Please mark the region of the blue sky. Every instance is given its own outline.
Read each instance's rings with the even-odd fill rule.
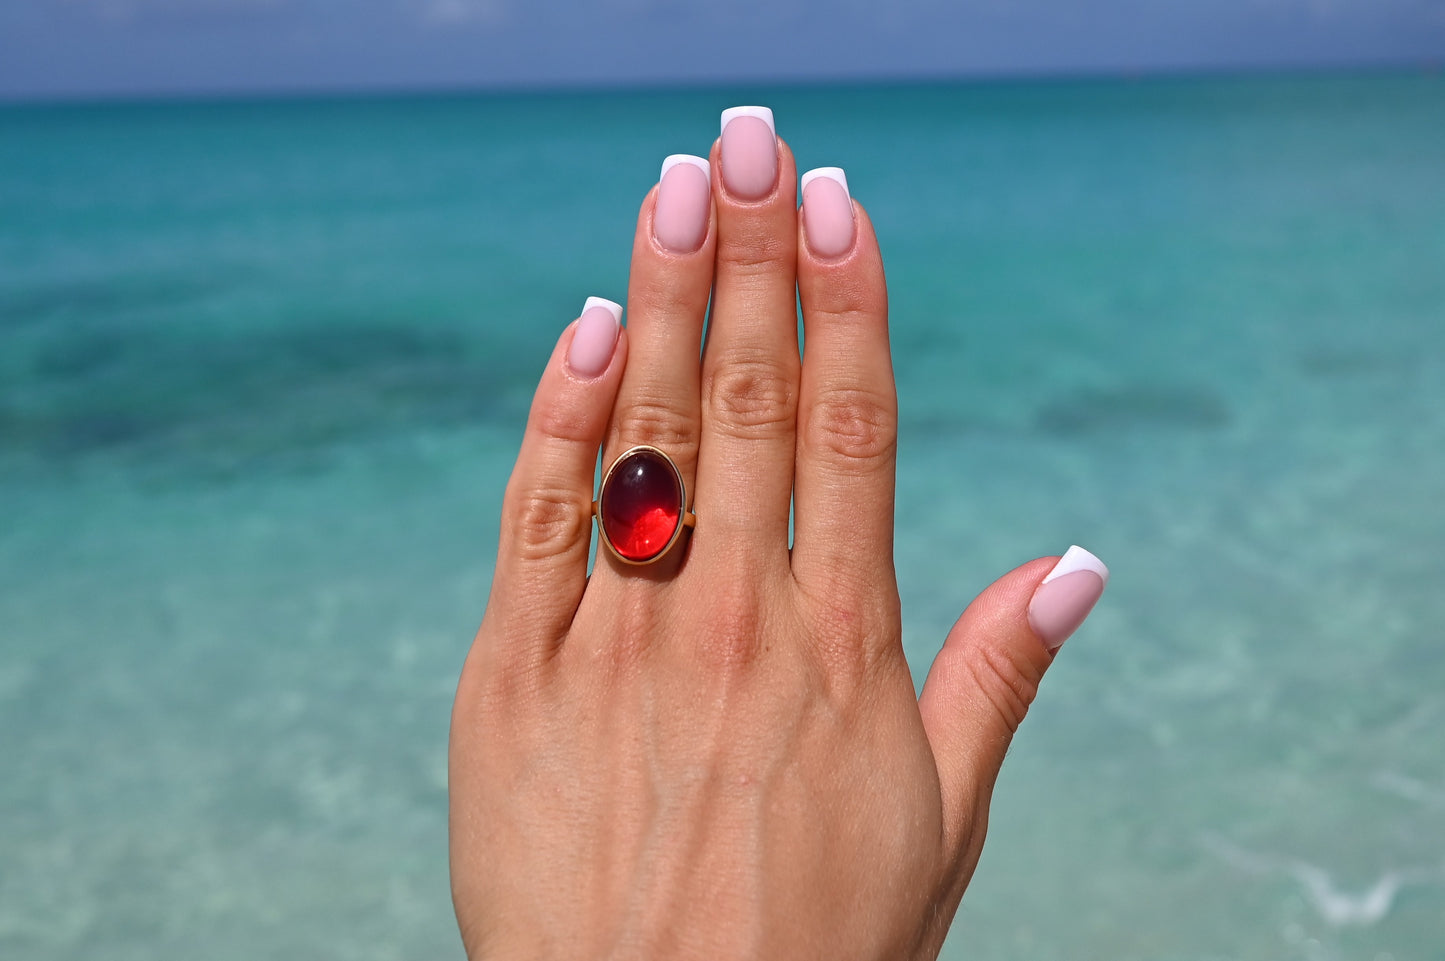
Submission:
[[[0,0],[0,97],[443,87],[472,87],[982,75],[1383,64],[1445,63],[1445,0],[831,0],[286,0]]]

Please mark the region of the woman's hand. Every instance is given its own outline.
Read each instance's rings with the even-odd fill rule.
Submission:
[[[892,561],[896,411],[882,262],[870,222],[833,169],[807,181],[797,210],[793,154],[773,134],[767,110],[729,111],[710,159],[673,163],[640,208],[624,332],[606,303],[592,307],[563,334],[543,376],[503,507],[502,537],[490,602],[456,694],[450,761],[452,890],[465,944],[471,958],[901,959],[935,956],[980,854],[990,793],[1007,747],[1056,649],[1098,600],[1107,572],[1088,553],[1075,550],[1043,586],[1058,558],[1031,561],[987,588],[950,631],[918,700],[901,645],[899,601]],[[631,567],[604,550],[587,576],[595,466],[640,443],[664,450],[678,465],[697,514],[696,528],[654,564]],[[807,356],[799,359],[794,296],[802,297]]]

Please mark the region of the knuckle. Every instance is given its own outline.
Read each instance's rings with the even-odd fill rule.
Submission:
[[[697,655],[707,667],[715,671],[739,668],[755,662],[762,648],[763,629],[759,612],[754,608],[728,606],[717,611],[707,631],[701,635]]]
[[[735,585],[719,591],[708,605],[706,626],[696,632],[697,646],[694,655],[708,671],[715,673],[744,668],[756,661],[765,647],[765,624],[764,611],[759,598],[745,578],[732,579]]]
[[[469,734],[509,724],[515,717],[517,705],[532,703],[540,696],[547,678],[547,662],[542,658],[516,656],[514,642],[521,633],[527,641],[540,640],[541,633],[528,629],[534,619],[529,613],[523,617],[506,617],[495,620],[485,620],[463,667],[453,708],[455,730]]]
[[[505,517],[508,530],[504,538],[519,559],[526,561],[549,559],[570,553],[587,540],[591,518],[591,503],[575,491],[543,488],[509,492]]]
[[[704,378],[703,404],[712,422],[724,429],[743,436],[774,436],[794,429],[797,408],[797,391],[792,373],[785,365],[774,360],[746,359],[726,361]]]
[[[641,663],[659,636],[663,634],[665,630],[661,613],[652,598],[635,594],[622,603],[617,613],[617,620],[600,655],[614,671],[621,671]]]
[[[891,457],[895,449],[897,437],[897,417],[892,403],[870,391],[853,388],[830,390],[817,399],[806,411],[802,431],[803,444],[826,458],[843,470],[863,470]]]
[[[533,408],[531,420],[531,429],[543,438],[573,444],[582,444],[597,435],[597,418],[593,412],[583,405],[563,404],[550,404]]]
[[[669,270],[647,272],[640,281],[635,292],[629,292],[629,305],[632,317],[653,316],[663,320],[669,325],[696,325],[699,329],[706,302],[706,293],[699,294],[691,277]]]
[[[695,449],[698,441],[698,427],[695,418],[662,401],[644,397],[630,401],[620,413],[614,432],[619,446],[646,444],[670,451],[689,451]]]
[[[984,643],[975,649],[967,664],[977,687],[1011,734],[1021,725],[1036,695],[1041,678],[1040,672],[1024,656],[1012,654],[1008,648]]]
[[[900,633],[900,616],[898,594],[880,595],[875,589],[860,584],[852,585],[846,581],[835,584],[827,597],[819,597],[809,604],[812,645],[818,657],[834,676],[859,680],[866,679],[879,664]],[[839,603],[839,597],[857,599],[852,603]]]
[[[840,607],[823,609],[814,625],[813,646],[821,660],[835,672],[842,671],[850,674],[860,672],[866,667],[867,636],[860,623],[860,618],[851,610]]]
[[[794,235],[790,232],[784,236],[770,229],[770,225],[764,225],[754,229],[744,231],[724,240],[718,247],[717,258],[719,268],[732,272],[737,280],[763,276],[769,278],[788,269],[795,262],[796,252],[793,242]]]

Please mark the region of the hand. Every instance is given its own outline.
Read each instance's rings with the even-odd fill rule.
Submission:
[[[563,334],[541,380],[504,504],[500,550],[488,610],[463,672],[454,710],[450,762],[452,890],[466,950],[474,958],[898,959],[935,957],[980,854],[990,794],[1005,752],[1057,648],[1096,602],[1108,573],[1088,552],[1073,551],[1045,585],[1057,557],[1029,562],[986,589],[952,628],[917,699],[903,652],[892,554],[896,401],[888,347],[884,269],[870,221],[832,170],[807,183],[797,211],[793,154],[772,134],[770,113],[754,108],[732,118],[710,156],[674,164],[642,204],[634,245],[626,331],[606,304],[591,307]],[[594,470],[638,443],[666,451],[695,495],[696,527],[654,564],[630,567],[602,549],[588,579]],[[799,359],[794,291],[803,304],[807,357]]]

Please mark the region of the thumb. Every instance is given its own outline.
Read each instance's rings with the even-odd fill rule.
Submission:
[[[1027,563],[999,579],[976,598],[955,624],[934,661],[919,700],[919,709],[935,758],[942,789],[947,849],[976,859],[983,832],[971,841],[967,836],[973,827],[981,827],[986,804],[1012,737],[1022,721],[1059,646],[1081,625],[1101,595],[1109,577],[1105,565],[1085,549],[1073,547],[1061,558],[1043,558]]]

